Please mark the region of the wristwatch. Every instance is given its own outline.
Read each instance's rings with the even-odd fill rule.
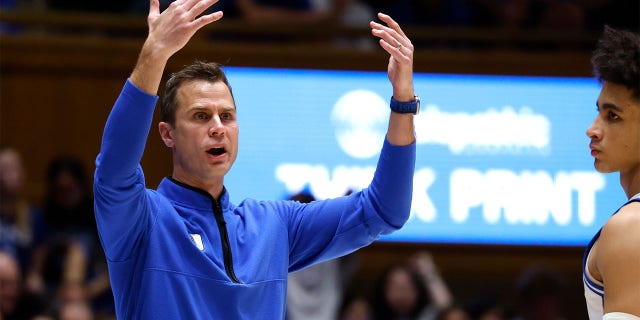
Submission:
[[[415,115],[419,113],[420,107],[420,98],[416,95],[414,95],[414,100],[407,102],[400,102],[395,100],[392,95],[390,102],[390,107],[392,111],[399,113],[410,113]]]

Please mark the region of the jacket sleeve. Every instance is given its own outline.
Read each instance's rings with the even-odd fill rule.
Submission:
[[[94,177],[94,191],[96,220],[101,239],[107,258],[114,260],[126,259],[129,255],[132,247],[150,224],[149,217],[144,176],[139,164],[142,156],[149,131],[157,98],[140,90],[127,80],[121,93],[114,105],[105,125],[100,152],[96,160],[96,169]]]
[[[369,187],[345,197],[314,202],[293,207],[289,220],[290,271],[294,271],[318,262],[345,255],[374,241],[382,234],[388,234],[401,228],[409,217],[412,198],[416,147],[415,143],[405,146],[394,146],[385,140],[372,182]]]

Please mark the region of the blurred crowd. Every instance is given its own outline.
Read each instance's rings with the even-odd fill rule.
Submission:
[[[634,0],[391,0],[220,0],[211,10],[223,10],[227,17],[244,19],[253,23],[270,22],[305,23],[335,23],[365,26],[367,22],[375,18],[375,12],[383,12],[390,15],[403,26],[479,27],[488,27],[526,29],[536,28],[543,29],[561,29],[601,31],[604,24],[625,29],[639,30],[639,2]],[[72,11],[81,11],[146,15],[148,11],[148,0],[138,0],[86,1],[82,0],[0,0],[0,6],[7,8],[27,7],[41,10]],[[169,0],[160,0],[161,7],[165,8],[173,1]]]
[[[431,254],[423,250],[418,250],[405,261],[390,261],[382,271],[372,282],[372,286],[354,280],[354,273],[369,266],[359,264],[357,253],[321,263],[289,275],[287,298],[287,320],[559,320],[567,317],[564,309],[567,280],[555,270],[545,265],[532,264],[520,272],[512,292],[501,293],[510,295],[515,292],[515,299],[505,304],[500,295],[492,292],[492,285],[488,282],[485,289],[474,296],[461,299],[450,287]],[[305,203],[314,201],[313,196],[304,191],[291,197],[290,200]]]
[[[41,319],[94,319],[103,313],[108,316],[114,312],[105,257],[99,243],[93,211],[91,184],[82,162],[73,156],[63,155],[51,160],[46,171],[46,183],[42,203],[36,204],[26,201],[24,195],[26,176],[21,156],[15,149],[1,148],[0,153],[0,319]]]
[[[28,319],[33,320],[70,320],[115,319],[113,299],[104,255],[97,234],[89,176],[81,161],[71,155],[61,155],[51,160],[46,171],[46,184],[42,202],[38,204],[26,201],[24,195],[26,175],[20,153],[13,148],[0,148],[0,320]],[[406,261],[391,261],[381,274],[369,284],[355,281],[354,273],[368,266],[360,264],[356,254],[324,262],[291,274],[288,281],[287,320],[326,320],[500,320],[562,319],[562,299],[565,280],[552,270],[538,267],[524,270],[515,286],[518,297],[518,305],[503,305],[498,297],[488,292],[479,294],[477,298],[461,301],[450,288],[431,255],[424,251],[418,251]],[[315,198],[305,191],[290,197],[288,201],[311,202]]]

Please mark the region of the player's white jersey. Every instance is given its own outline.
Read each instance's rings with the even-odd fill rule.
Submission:
[[[583,273],[584,291],[589,318],[591,320],[602,320],[604,312],[604,284],[601,282],[593,278],[589,272],[587,262],[593,246],[599,238],[601,232],[601,228],[590,242],[586,250],[583,261]],[[624,204],[626,205],[632,202],[640,202],[640,194],[637,194]],[[620,210],[618,209],[614,214]]]

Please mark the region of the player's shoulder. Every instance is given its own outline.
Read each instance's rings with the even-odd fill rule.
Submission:
[[[602,230],[602,237],[608,237],[624,238],[628,237],[632,238],[637,237],[640,232],[640,202],[635,201],[625,205],[614,215],[606,222]]]
[[[616,227],[624,228],[632,226],[636,224],[640,224],[640,201],[633,201],[621,207],[618,212],[609,219],[606,224],[608,225],[610,224]]]

